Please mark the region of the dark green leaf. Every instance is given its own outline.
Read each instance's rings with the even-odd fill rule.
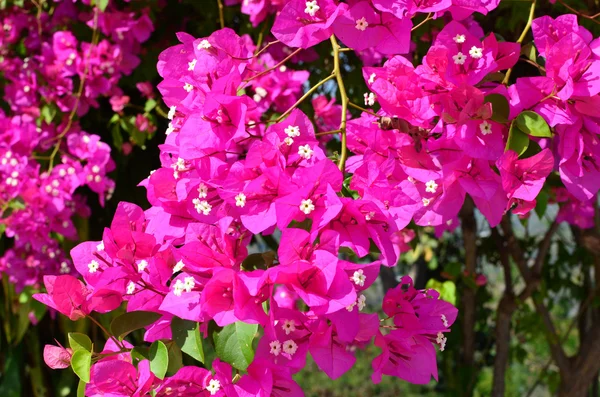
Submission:
[[[0,379],[0,396],[5,397],[22,397],[22,386],[21,371],[23,364],[23,352],[20,346],[18,348],[3,350],[6,355],[3,367],[2,376]]]
[[[149,349],[150,348],[146,347],[137,346],[132,349],[131,354],[132,359],[136,362],[138,362],[144,360],[149,359]]]
[[[539,218],[542,219],[546,211],[549,199],[549,195],[547,191],[542,189],[536,198],[536,204],[535,211]]]
[[[110,329],[113,335],[118,337],[119,339],[123,339],[128,334],[133,331],[147,327],[157,321],[161,316],[161,314],[147,311],[135,311],[125,313],[115,318],[110,325]]]
[[[149,354],[150,362],[150,368],[154,375],[160,379],[164,379],[166,373],[168,368],[168,364],[169,358],[168,350],[164,343],[160,341],[156,341],[151,345]]]
[[[507,123],[509,115],[510,109],[509,103],[505,96],[498,94],[490,94],[485,97],[485,102],[488,103],[488,102],[492,104],[492,109],[493,111],[491,119],[494,121],[501,123]]]
[[[88,383],[90,380],[91,356],[91,352],[81,349],[74,352],[71,359],[71,366],[74,372],[83,382]]]
[[[92,351],[92,342],[88,336],[84,334],[72,332],[68,334],[69,345],[71,349],[75,352],[75,351],[82,350],[90,352]]]
[[[242,268],[246,270],[266,269],[273,265],[276,255],[275,251],[268,251],[263,253],[256,253],[248,255],[244,260],[242,264]]]
[[[514,121],[511,125],[505,151],[506,150],[512,150],[516,152],[519,156],[524,153],[527,149],[529,145],[529,137],[523,132],[518,128]]]
[[[241,370],[245,370],[252,361],[254,357],[252,342],[258,329],[258,325],[254,324],[249,324],[241,322],[236,322],[225,327],[219,332],[214,334],[215,347],[217,356],[224,361],[229,363],[235,368]]]
[[[525,45],[521,48],[521,55],[525,56],[528,59],[534,62],[536,62],[537,56],[536,50],[533,44],[534,43],[530,43]]]
[[[169,341],[164,343],[167,348],[168,354],[168,362],[167,375],[170,376],[174,375],[183,365],[182,355],[181,350],[175,341]]]
[[[520,130],[525,133],[531,136],[538,137],[552,137],[552,133],[549,126],[546,122],[540,115],[535,112],[531,111],[524,111],[517,116],[516,123]]]
[[[199,330],[199,323],[181,319],[177,317],[173,317],[171,327],[173,339],[181,349],[185,353],[202,363],[204,363],[204,352]]]

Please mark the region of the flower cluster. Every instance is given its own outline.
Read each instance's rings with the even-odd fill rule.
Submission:
[[[0,112],[0,203],[2,214],[2,226],[7,236],[14,239],[14,244],[0,260],[0,268],[19,289],[27,285],[39,285],[43,275],[71,273],[75,270],[59,245],[62,238],[77,240],[78,236],[73,221],[75,216],[88,217],[89,212],[84,197],[76,191],[84,185],[99,195],[101,204],[113,194],[114,182],[106,175],[115,168],[110,156],[110,146],[100,140],[98,135],[87,133],[80,128],[77,118],[86,114],[90,107],[99,107],[98,98],[123,96],[118,84],[122,76],[130,73],[139,63],[140,44],[148,38],[153,28],[149,17],[109,8],[102,12],[97,8],[83,7],[79,9],[73,2],[63,1],[50,13],[42,10],[14,7],[3,11],[0,38],[0,69],[6,82],[3,99],[10,113]],[[80,41],[70,30],[81,17],[93,36],[92,42]],[[101,32],[106,38],[100,39]]]
[[[114,309],[125,300],[128,312],[154,312],[160,316],[145,328],[145,342],[174,340],[171,324],[182,319],[197,323],[205,336],[234,324],[257,324],[261,328],[256,355],[245,366],[225,355],[213,363],[214,372],[198,367],[184,367],[170,377],[155,373],[143,359],[135,366],[127,345],[115,347],[111,340],[92,368],[86,395],[143,395],[152,389],[157,396],[194,395],[244,396],[303,395],[291,377],[305,366],[307,353],[334,380],[350,369],[356,360],[354,352],[373,340],[382,353],[373,360],[373,381],[389,374],[420,385],[437,377],[436,344],[442,351],[458,311],[432,290],[418,291],[407,276],[383,298],[384,319],[366,311],[366,289],[376,280],[381,266],[395,266],[411,235],[407,225],[434,226],[440,231],[457,226],[457,216],[468,194],[492,226],[497,225],[508,210],[524,215],[536,206],[536,198],[556,165],[568,191],[556,201],[589,200],[598,191],[598,181],[586,171],[598,162],[596,121],[591,107],[598,95],[596,60],[591,35],[572,20],[534,20],[535,45],[546,60],[545,76],[519,79],[509,87],[493,78],[503,71],[506,81],[519,57],[520,44],[500,41],[492,34],[484,38],[481,28],[468,17],[474,12],[485,14],[499,2],[450,0],[437,2],[292,0],[284,4],[247,1],[242,6],[259,22],[267,11],[279,10],[271,32],[280,43],[256,48],[251,39],[226,28],[200,39],[180,32],[180,43],[160,55],[157,69],[164,80],[158,85],[171,119],[160,154],[161,166],[142,182],[152,207],[145,211],[132,203],[121,203],[102,240],[82,243],[70,252],[85,284],[70,276],[46,277],[47,293],[36,298],[73,319]],[[338,39],[351,50],[373,50],[389,59],[382,65],[362,68],[366,85],[365,106],[380,106],[375,112],[350,102],[344,84]],[[421,64],[416,67],[402,55],[411,50],[412,16],[422,13],[453,18],[436,36]],[[329,38],[334,56],[332,73],[302,95],[308,73],[285,64]],[[341,154],[332,154],[307,115],[297,107],[320,87],[336,79],[342,102],[340,106],[320,96],[312,97],[316,122],[321,132],[340,134]],[[256,246],[269,245],[272,251],[249,253]],[[352,120],[348,106],[364,111]],[[124,371],[129,374],[127,383],[114,382]],[[232,366],[245,373],[233,377]],[[563,219],[578,219],[570,210]],[[359,259],[350,262],[348,252]]]

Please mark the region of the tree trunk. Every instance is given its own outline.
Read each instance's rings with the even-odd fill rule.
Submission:
[[[515,297],[511,294],[505,293],[498,306],[495,334],[496,346],[496,353],[494,363],[494,367],[492,391],[492,397],[505,397],[505,377],[508,364],[510,349],[510,342],[511,320],[513,314],[516,308],[516,304]]]

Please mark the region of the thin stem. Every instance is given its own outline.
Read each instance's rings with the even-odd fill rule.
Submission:
[[[600,13],[599,13],[592,15],[588,15],[581,12],[575,9],[567,4],[562,0],[558,0],[561,5],[562,5],[572,12],[583,18],[589,19],[598,24],[600,24],[600,22],[596,20],[600,15]]]
[[[125,349],[125,345],[121,342],[115,337],[100,323],[90,314],[90,315],[86,316],[96,325],[110,338],[111,338],[120,349]]]
[[[372,111],[364,108],[352,102],[348,102],[348,106],[354,108],[363,112],[371,114],[371,115],[379,117],[379,115]]]
[[[535,14],[536,0],[533,0],[531,6],[529,15],[528,20],[525,27],[516,43],[522,43],[524,40],[530,29],[531,28],[533,19]],[[503,85],[507,85],[511,74],[513,69],[509,68],[507,71],[505,76],[502,82]]]
[[[316,133],[315,136],[321,136],[337,134],[341,132],[342,131],[338,129],[336,130],[328,131]]]
[[[348,100],[347,94],[341,73],[340,61],[339,57],[340,51],[340,47],[334,35],[333,34],[330,38],[334,54],[334,74],[336,78],[341,97],[342,108],[342,112],[340,125],[341,139],[341,155],[338,163],[338,167],[344,174],[346,160],[348,155],[346,131]]]
[[[411,31],[413,31],[417,29],[423,25],[427,22],[432,19],[432,17],[433,13],[429,13],[423,21],[422,21],[411,29]]]
[[[302,49],[303,48],[298,48],[281,61],[275,65],[255,75],[248,78],[248,79],[244,80],[245,83],[252,81],[252,80],[262,76],[280,67],[283,65],[294,56],[298,54]]]
[[[218,7],[219,11],[219,20],[221,29],[225,28],[224,11],[222,0],[217,0]]]

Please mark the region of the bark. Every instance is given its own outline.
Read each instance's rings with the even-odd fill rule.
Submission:
[[[494,363],[494,368],[492,390],[492,397],[504,397],[505,393],[505,381],[506,371],[508,364],[510,349],[511,322],[512,316],[517,306],[515,296],[509,293],[505,293],[499,304],[497,314],[495,333],[496,347],[496,353]]]

